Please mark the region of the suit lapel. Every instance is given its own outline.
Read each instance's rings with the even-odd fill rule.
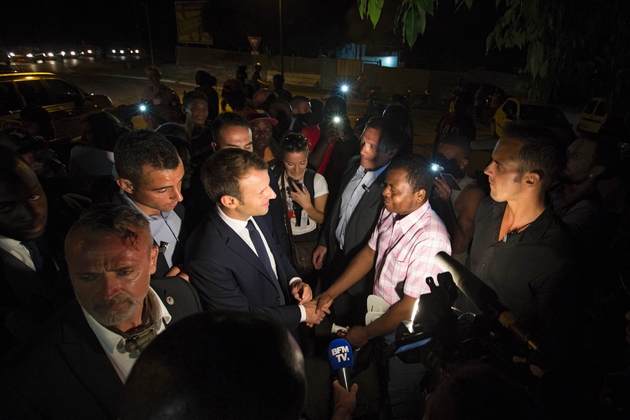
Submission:
[[[5,280],[11,285],[17,296],[23,299],[28,302],[30,293],[34,293],[47,299],[54,301],[54,291],[37,273],[32,270],[21,261],[3,249],[0,249],[0,257],[2,258],[5,274]]]
[[[277,282],[273,279],[270,278],[264,266],[257,256],[236,232],[224,222],[214,209],[209,214],[211,220],[221,235],[225,240],[226,245],[250,264],[254,266],[267,280],[277,287]],[[263,232],[269,244],[269,236],[266,231],[267,224],[260,218],[256,218],[256,221]],[[272,252],[274,247],[270,245]],[[273,258],[277,258],[275,252]],[[277,261],[276,262],[276,266],[278,266]]]
[[[109,358],[103,349],[98,339],[89,326],[77,302],[64,317],[62,327],[62,340],[59,347],[72,371],[77,378],[90,392],[103,408],[103,410],[111,412],[113,417],[117,415],[119,400],[122,392],[123,384]]]

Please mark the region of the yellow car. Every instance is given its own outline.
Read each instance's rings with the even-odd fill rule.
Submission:
[[[572,128],[566,117],[561,110],[552,105],[520,98],[508,98],[496,111],[490,126],[490,135],[498,137],[503,136],[503,130],[506,123],[518,120],[531,120],[551,129],[566,145],[570,144],[576,137],[575,133]]]
[[[589,102],[582,113],[579,124],[579,130],[593,133],[597,133],[607,120],[607,113],[605,99],[600,97],[595,97]]]

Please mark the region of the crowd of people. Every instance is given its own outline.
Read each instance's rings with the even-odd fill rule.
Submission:
[[[613,134],[582,135],[565,150],[552,131],[525,120],[507,125],[483,174],[466,175],[476,126],[466,113],[472,102],[462,95],[455,98],[454,109],[439,121],[433,156],[414,155],[411,116],[404,104],[393,102],[355,134],[343,97],[329,96],[325,102],[290,93],[281,74],[273,77],[273,89],[262,79],[258,63],[251,81],[244,66],[216,92],[217,79],[201,69],[196,75],[197,89],[180,97],[162,82],[160,69],[149,67],[143,100],[155,105],[145,117],[146,129],[134,130],[104,110],[82,120],[83,137],[63,159],[46,140],[26,128],[9,128],[0,134],[0,251],[1,329],[0,418],[149,418],[304,419],[307,376],[303,357],[322,357],[320,342],[332,339],[315,333],[334,324],[345,327],[345,339],[375,365],[383,399],[378,412],[364,418],[412,419],[519,418],[621,418],[629,414],[630,380],[625,340],[630,344],[630,326],[624,334],[624,314],[630,307],[630,296],[625,279],[625,183],[620,171],[623,164]],[[428,279],[444,271],[434,256],[444,251],[486,283],[541,348],[530,358],[520,346],[513,355],[522,361],[502,369],[461,356],[456,366],[440,366],[441,381],[429,389],[433,366],[386,356],[388,347],[401,338],[400,324],[415,317],[420,297],[432,292]],[[335,382],[329,417],[349,420],[363,397],[356,384],[347,390]],[[462,318],[481,316],[497,321],[462,293],[448,302]],[[381,301],[377,317],[368,301]]]

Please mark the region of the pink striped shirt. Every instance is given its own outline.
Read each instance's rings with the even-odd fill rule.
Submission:
[[[435,262],[435,255],[442,250],[450,255],[451,251],[450,239],[445,226],[443,222],[431,208],[428,201],[419,208],[402,219],[396,220],[397,214],[391,213],[383,208],[380,218],[368,243],[369,247],[376,251],[374,294],[381,297],[391,305],[401,300],[395,289],[397,284],[404,281],[403,293],[417,299],[421,294],[430,292],[425,280],[431,275],[437,281],[437,274],[442,271]]]

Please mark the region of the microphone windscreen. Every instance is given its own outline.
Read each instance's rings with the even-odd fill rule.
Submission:
[[[328,349],[328,355],[330,364],[333,369],[336,370],[353,366],[353,352],[351,347],[347,340],[340,338],[334,340],[329,344]]]

